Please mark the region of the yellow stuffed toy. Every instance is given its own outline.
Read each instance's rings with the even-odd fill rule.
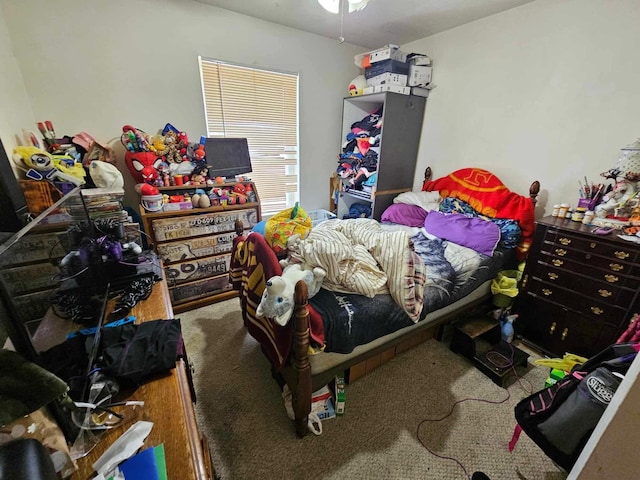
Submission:
[[[31,179],[36,180],[67,181],[77,185],[81,185],[85,183],[85,178],[86,172],[80,163],[76,163],[72,158],[64,155],[53,155],[34,146],[19,146],[14,149],[13,160],[21,169],[26,170],[26,176]]]
[[[295,206],[291,208],[283,210],[269,218],[265,224],[264,236],[267,242],[278,256],[286,254],[287,248],[287,242],[290,237],[297,234],[302,239],[306,238],[312,227],[312,220],[302,207],[296,202]]]

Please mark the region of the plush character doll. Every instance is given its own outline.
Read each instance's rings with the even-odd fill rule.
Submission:
[[[193,169],[191,179],[191,183],[195,185],[206,185],[208,180],[208,165],[198,165]]]
[[[136,182],[137,183],[149,183],[154,184],[159,175],[158,170],[162,163],[162,159],[154,152],[139,152],[127,151],[125,154],[125,162],[129,171]]]
[[[295,284],[302,279],[307,285],[309,298],[313,297],[319,290],[323,280],[326,275],[326,271],[318,266],[312,269],[304,268],[301,263],[287,265],[284,269],[281,276],[275,276],[270,278],[267,282],[261,301],[256,310],[256,316],[261,317],[270,318],[280,325],[285,326],[289,321],[293,313]]]
[[[35,180],[67,181],[80,186],[86,182],[84,178],[86,173],[80,163],[76,164],[73,158],[62,155],[53,155],[34,146],[19,146],[14,149],[12,158],[18,167],[24,170],[26,168],[26,177]]]

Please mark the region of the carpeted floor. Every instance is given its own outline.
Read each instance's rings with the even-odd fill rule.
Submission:
[[[515,425],[513,406],[532,389],[540,390],[548,370],[532,365],[517,370],[525,380],[513,382],[506,390],[497,386],[462,357],[451,352],[446,344],[431,340],[400,355],[365,377],[346,387],[346,415],[324,421],[322,436],[307,435],[303,440],[296,437],[293,424],[286,415],[278,386],[271,377],[269,365],[258,345],[243,327],[237,298],[180,314],[187,352],[195,370],[194,381],[197,395],[196,414],[200,430],[209,439],[216,475],[224,480],[261,479],[412,479],[465,480],[476,470],[484,471],[493,480],[562,480],[566,477],[524,433],[512,454],[506,449]],[[502,405],[467,400],[452,409],[455,402],[469,397],[499,402],[508,397]],[[446,417],[443,421],[426,421]]]

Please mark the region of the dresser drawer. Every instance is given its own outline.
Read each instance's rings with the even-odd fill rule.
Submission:
[[[623,322],[626,312],[625,308],[618,307],[610,303],[597,300],[556,285],[550,284],[533,277],[528,279],[527,289],[527,293],[535,295],[551,302],[557,303],[591,318],[595,321],[601,322],[605,322],[617,327]]]
[[[637,253],[631,246],[617,245],[609,243],[603,240],[589,238],[571,234],[554,228],[548,228],[545,237],[545,242],[555,245],[555,248],[569,248],[587,253],[598,255],[614,260],[626,261],[632,263],[638,262]]]
[[[615,341],[619,330],[612,325],[594,321],[566,308],[530,294],[525,294],[518,298],[517,308],[521,313],[515,324],[516,334],[525,338],[525,340],[533,344],[550,356],[560,358],[568,352],[584,356],[588,358],[598,353]]]
[[[631,289],[637,289],[640,284],[640,279],[629,275],[622,268],[622,271],[616,271],[607,267],[602,267],[595,261],[585,261],[573,260],[569,258],[550,255],[548,252],[545,252],[539,256],[539,261],[551,267],[559,268],[569,272],[579,274],[594,280],[621,287],[625,287]],[[626,269],[629,270],[629,266],[625,265]]]
[[[636,276],[640,276],[640,267],[630,262],[621,260],[614,258],[601,256],[588,252],[545,242],[542,247],[542,253],[552,256],[561,260],[571,260],[589,267],[594,267],[616,273]]]
[[[530,269],[527,275],[552,285],[556,285],[580,293],[585,296],[621,307],[626,309],[632,302],[636,293],[636,289],[630,288],[623,288],[621,282],[611,283],[588,276],[580,275],[573,271],[560,268],[547,264],[542,261],[537,261]],[[523,286],[526,286],[527,278],[523,280]]]

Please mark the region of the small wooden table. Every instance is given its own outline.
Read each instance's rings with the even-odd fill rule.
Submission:
[[[191,480],[212,479],[214,475],[206,439],[199,434],[196,422],[190,390],[186,363],[181,358],[167,375],[144,384],[138,388],[128,397],[132,400],[141,400],[145,402],[141,419],[153,422],[153,428],[144,443],[143,449],[164,444],[167,473],[169,479]],[[137,322],[174,318],[166,282],[162,280],[154,285],[152,293],[148,299],[137,304],[130,314],[136,316]],[[41,324],[33,340],[37,350],[44,350],[63,341],[70,330],[77,329],[70,321],[59,318],[50,311]],[[86,480],[95,476],[92,465],[112,443],[124,433],[132,424],[106,431],[99,442],[87,456],[77,460],[78,470],[71,476],[71,480]],[[112,299],[107,306],[107,313],[113,309],[116,299]]]

